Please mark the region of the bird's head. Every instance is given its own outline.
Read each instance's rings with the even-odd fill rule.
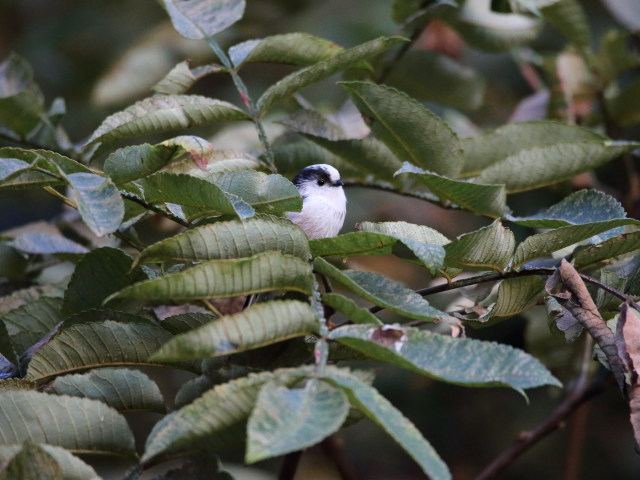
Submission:
[[[338,170],[327,164],[316,164],[305,167],[296,174],[292,181],[300,192],[303,199],[312,196],[319,196],[329,198],[337,197],[344,198],[343,187],[343,183],[340,177]]]

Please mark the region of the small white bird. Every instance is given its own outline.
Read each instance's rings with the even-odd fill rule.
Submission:
[[[310,239],[324,238],[336,236],[342,227],[345,219],[347,202],[338,170],[327,164],[316,164],[305,167],[296,174],[292,181],[299,190],[303,200],[303,207],[301,212],[287,212],[289,219],[302,228]]]

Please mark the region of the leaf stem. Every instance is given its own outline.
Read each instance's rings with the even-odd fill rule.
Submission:
[[[125,199],[132,201],[140,205],[146,209],[159,214],[183,226],[188,228],[192,226],[190,222],[186,221],[170,212],[167,211],[155,205],[151,204],[147,202],[137,195],[130,192],[120,191],[121,196]]]
[[[206,41],[220,60],[230,75],[235,86],[256,128],[259,139],[265,150],[265,157],[267,161],[267,167],[274,173],[278,172],[275,163],[273,153],[259,115],[254,102],[246,86],[229,58],[224,51],[212,37],[207,37]]]
[[[68,206],[72,208],[77,210],[78,208],[77,204],[50,186],[46,186],[42,188],[48,193],[52,195],[60,200]]]

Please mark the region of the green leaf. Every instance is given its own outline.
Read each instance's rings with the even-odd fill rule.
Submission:
[[[136,263],[143,261],[154,261],[170,259],[184,261],[203,261],[215,259],[227,259],[251,256],[265,251],[276,250],[286,255],[294,255],[306,260],[310,259],[309,243],[305,234],[299,227],[287,220],[275,217],[261,216],[242,221],[234,220],[203,225],[190,229],[149,246],[139,254]]]
[[[93,133],[84,146],[85,151],[98,144],[103,148],[114,142],[129,137],[178,129],[190,128],[214,124],[214,123],[250,119],[246,113],[229,103],[205,97],[193,95],[159,95],[141,100],[123,110],[108,117],[102,123]]]
[[[313,239],[308,242],[313,256],[332,256],[347,257],[367,255],[378,255],[391,253],[391,247],[395,244],[397,240],[387,235],[377,233],[365,232],[349,232],[349,233],[327,238]]]
[[[266,213],[279,213],[289,211],[300,211],[302,207],[302,201],[299,191],[289,180],[278,174],[268,174],[251,170],[223,173],[212,177],[212,181],[228,194],[237,196],[252,206],[256,211]]]
[[[67,238],[60,234],[56,234],[44,231],[25,231],[17,235],[11,243],[13,247],[22,252],[33,254],[58,254],[62,253],[71,254],[83,254],[89,252],[86,247]]]
[[[323,304],[336,310],[348,317],[353,323],[360,324],[365,324],[382,325],[383,323],[367,309],[359,307],[354,301],[342,295],[334,293],[328,293],[321,296]]]
[[[372,175],[376,178],[394,182],[393,174],[401,167],[401,163],[385,144],[372,137],[357,139],[344,138],[344,134],[340,131],[338,127],[327,120],[318,113],[310,110],[302,110],[289,117],[284,123],[288,128],[303,135],[308,139],[340,158],[358,171],[357,173],[365,172]],[[349,171],[337,166],[340,170],[343,178],[351,176]],[[334,161],[328,163],[335,165]]]
[[[319,324],[316,314],[309,304],[298,301],[273,301],[261,303],[233,315],[223,316],[203,326],[174,337],[158,351],[152,355],[151,360],[170,361],[220,356],[257,348],[291,338],[317,332]]]
[[[486,81],[477,71],[464,64],[457,61],[444,54],[433,51],[420,50],[416,49],[408,52],[403,59],[391,72],[385,81],[389,85],[405,92],[418,100],[435,102],[465,111],[475,111],[483,105],[485,98]]]
[[[132,260],[124,251],[108,247],[102,247],[94,250],[85,255],[77,265],[66,290],[62,311],[66,314],[70,314],[93,308],[101,307],[104,299],[112,293],[148,277],[140,267],[132,269]],[[111,307],[121,309],[125,304],[119,302],[108,305]]]
[[[588,19],[584,10],[578,1],[574,0],[559,0],[541,8],[541,12],[544,19],[552,25],[566,37],[576,46],[585,51],[590,50],[591,38],[591,33]]]
[[[124,455],[131,457],[135,455],[135,448],[133,435],[125,419],[114,410],[100,402],[88,399],[53,395],[32,391],[10,391],[0,394],[0,444],[6,445],[29,441],[39,443],[46,443],[64,448],[72,452]]]
[[[640,122],[640,79],[636,78],[619,91],[607,97],[607,109],[612,118],[621,126],[628,126]]]
[[[346,288],[367,300],[377,305],[409,318],[428,321],[435,321],[448,315],[430,306],[426,300],[411,290],[387,278],[380,274],[353,270],[339,270],[321,257],[317,257],[314,262],[314,268],[317,272],[325,275],[338,282]]]
[[[33,80],[33,72],[27,61],[15,53],[11,53],[5,61],[0,63],[0,125],[4,125],[20,137],[26,137],[40,122],[45,116],[43,94]]]
[[[515,248],[515,239],[513,233],[507,228],[502,226],[501,221],[497,220],[490,225],[473,232],[462,235],[454,241],[444,246],[446,253],[445,262],[446,266],[461,268],[467,270],[495,270],[501,272],[505,270],[509,263]]]
[[[143,366],[154,365],[148,357],[172,336],[165,330],[149,324],[129,323],[121,323],[108,320],[100,323],[86,323],[75,325],[63,330],[56,335],[34,355],[29,365],[26,378],[40,384],[45,383],[57,376],[99,367]]]
[[[108,300],[115,298],[132,298],[178,300],[190,300],[228,297],[277,290],[289,290],[296,291],[309,295],[312,288],[313,278],[309,264],[297,257],[283,255],[279,252],[265,252],[247,258],[215,260],[202,263],[178,273],[171,274],[158,278],[141,282],[123,289],[111,296]]]
[[[249,375],[214,387],[192,402],[158,422],[147,439],[142,462],[146,463],[161,456],[178,451],[205,449],[214,441],[223,442],[229,430],[247,418],[253,408],[262,385],[275,378],[285,385],[304,375],[304,370],[288,371],[266,372]]]
[[[329,58],[343,51],[343,48],[330,41],[304,33],[290,33],[286,34],[275,35],[260,39],[250,40],[235,45],[229,49],[229,56],[235,68],[238,69],[243,65],[250,62],[268,62],[283,63],[302,66],[309,66]]]
[[[113,182],[119,185],[147,176],[159,170],[165,166],[174,158],[177,148],[173,146],[141,144],[143,145],[128,146],[117,150],[108,156],[104,165],[104,173],[111,178]]]
[[[603,242],[582,248],[577,248],[574,252],[574,264],[577,269],[581,269],[595,264],[604,260],[613,259],[621,255],[640,249],[640,232],[634,232],[630,233],[625,233],[610,238]]]
[[[600,40],[600,48],[591,59],[593,63],[594,68],[602,79],[604,85],[608,85],[615,80],[622,74],[627,71],[640,66],[640,57],[631,49],[631,33],[617,30],[612,30],[604,33]]]
[[[354,66],[358,63],[372,58],[405,40],[401,38],[387,38],[381,37],[336,54],[325,60],[316,63],[306,68],[289,75],[267,89],[256,103],[262,117],[274,106],[298,91],[342,71]]]
[[[100,401],[121,412],[126,411],[147,411],[165,413],[166,409],[162,395],[156,383],[143,373],[138,370],[115,368],[94,369],[86,374],[65,375],[56,378],[47,388],[48,392],[60,395],[65,395],[95,399]]]
[[[191,69],[188,61],[182,61],[175,66],[170,72],[151,88],[154,92],[165,95],[184,94],[200,79],[213,73],[224,71],[223,68],[217,65],[205,65]]]
[[[532,228],[555,228],[572,225],[602,222],[627,218],[626,212],[618,200],[600,191],[591,189],[584,189],[567,196],[558,203],[539,213],[523,217],[517,217],[507,216],[507,219],[515,223]]]
[[[371,325],[348,325],[332,330],[329,337],[372,358],[420,373],[437,379],[456,384],[479,387],[506,386],[519,390],[547,385],[561,386],[560,382],[535,358],[522,351],[506,345],[466,338],[456,338],[398,325],[385,325],[378,327]]]
[[[368,385],[349,372],[333,367],[327,367],[323,374],[323,379],[342,389],[347,395],[351,403],[392,437],[420,466],[424,473],[428,475],[432,480],[448,480],[452,478],[448,468],[429,443],[412,423],[374,388]]]
[[[206,39],[224,30],[242,18],[245,6],[245,0],[162,0],[163,5],[170,17],[174,28],[183,36],[190,39]]]
[[[430,272],[433,276],[442,267],[445,257],[445,252],[443,245],[449,243],[449,240],[439,232],[426,226],[411,224],[404,222],[384,222],[378,223],[364,222],[358,225],[358,228],[364,232],[378,232],[398,239]],[[394,253],[399,256],[407,257],[406,253],[395,249]]]
[[[338,430],[346,418],[349,411],[349,402],[346,395],[341,390],[322,382],[311,380],[302,388],[291,389],[273,382],[266,383],[261,390],[247,426],[247,449],[244,462],[252,463],[315,445]]]
[[[506,207],[506,193],[504,185],[488,185],[459,180],[454,180],[423,170],[406,161],[396,175],[409,174],[412,178],[416,178],[428,188],[443,201],[450,201],[472,212],[495,218],[503,215]]]
[[[61,299],[43,296],[8,312],[1,316],[0,320],[6,326],[7,332],[16,351],[20,354],[40,340],[57,325],[63,321],[65,317],[60,312],[62,301]]]
[[[37,448],[40,449],[50,456],[57,464],[61,470],[62,479],[67,480],[99,480],[100,478],[93,468],[63,448],[45,444],[37,444]],[[32,450],[24,448],[29,444],[27,443],[22,445],[12,445],[0,446],[0,463],[4,464],[19,454],[24,454],[28,462],[34,459]],[[30,473],[24,476],[25,480],[36,480],[37,474]],[[38,472],[42,470],[35,461],[32,465],[38,468]],[[50,480],[52,476],[44,476],[43,480]],[[17,477],[10,476],[12,479]]]
[[[625,152],[635,149],[639,145],[632,143],[605,141],[572,141],[572,142],[544,145],[522,150],[493,164],[481,172],[475,180],[482,183],[497,184],[505,184],[508,193],[512,193],[529,190],[561,182],[581,173],[594,169],[615,158]]]
[[[0,381],[0,394],[6,391],[25,390],[34,390],[37,388],[36,384],[28,380],[21,378],[7,378]]]
[[[471,137],[465,137],[460,140],[464,153],[464,167],[461,175],[468,176],[480,175],[484,169],[509,157],[516,156],[529,149],[557,144],[605,142],[606,138],[588,129],[551,120],[514,123],[509,123],[494,130]]]
[[[167,317],[160,321],[161,326],[168,331],[175,335],[195,329],[204,325],[216,319],[217,317],[210,314],[194,312],[195,313],[187,313],[174,315]]]
[[[497,13],[491,9],[492,3],[488,0],[467,0],[460,9],[452,11],[444,18],[463,38],[467,43],[476,48],[492,52],[503,51],[526,45],[536,38],[542,27],[542,23],[533,17],[517,13]]]
[[[124,217],[124,206],[122,198],[115,184],[109,179],[96,174],[84,173],[74,173],[65,176],[71,188],[71,198],[76,204],[83,220],[94,234],[100,237],[116,231]]]
[[[399,159],[440,174],[454,176],[458,174],[462,167],[462,152],[458,137],[445,122],[424,107],[420,103],[401,92],[390,87],[361,82],[341,82],[343,86],[361,112],[374,120],[371,126],[373,133],[389,147]]]
[[[0,479],[5,480],[65,480],[62,470],[54,458],[50,455],[40,446],[29,442],[25,442],[20,450],[11,458],[7,462],[0,471]]]
[[[525,239],[517,248],[513,258],[513,268],[517,268],[535,259],[540,258],[563,248],[593,237],[599,234],[621,226],[632,224],[638,225],[639,221],[632,219],[618,219],[603,222],[599,222],[563,227],[530,236]]]
[[[204,210],[209,214],[231,214],[242,219],[252,217],[255,213],[254,209],[246,202],[235,195],[227,193],[219,186],[207,180],[184,174],[176,174],[165,172],[159,172],[138,181],[144,190],[145,201],[152,203],[168,202]]]
[[[545,280],[540,277],[532,276],[512,278],[503,280],[498,287],[497,300],[488,313],[480,318],[481,321],[489,321],[490,323],[513,316],[529,308],[544,291]]]

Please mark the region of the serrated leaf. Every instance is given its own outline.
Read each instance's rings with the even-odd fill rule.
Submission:
[[[174,335],[186,332],[202,326],[218,318],[214,315],[204,313],[194,312],[192,313],[186,313],[174,315],[165,318],[160,321],[160,325]]]
[[[323,374],[323,379],[342,389],[347,395],[352,403],[370,419],[378,425],[394,439],[420,466],[424,473],[428,475],[432,480],[448,480],[453,478],[446,465],[441,459],[430,444],[410,421],[375,389],[347,371],[333,367],[327,367]]]
[[[464,167],[461,175],[468,176],[480,175],[483,170],[494,164],[531,148],[564,143],[605,142],[606,138],[588,129],[551,120],[536,121],[515,123],[509,123],[489,132],[485,132],[475,136],[462,138],[460,142],[464,151]]]
[[[334,293],[329,293],[322,295],[322,303],[342,313],[349,318],[350,321],[357,324],[367,324],[382,325],[383,323],[367,309],[359,307],[357,305],[354,301],[342,295]]]
[[[302,200],[298,190],[289,180],[278,174],[268,174],[251,170],[225,173],[212,177],[212,181],[228,194],[237,196],[252,206],[256,211],[266,213],[279,213],[289,211],[300,211],[302,207]]]
[[[67,238],[59,234],[55,234],[47,232],[31,231],[27,231],[17,235],[11,243],[13,247],[22,252],[33,254],[57,254],[61,253],[72,254],[83,254],[89,252],[86,247]]]
[[[405,162],[400,170],[396,174],[409,174],[412,178],[417,178],[433,193],[439,197],[441,201],[450,201],[472,212],[495,218],[503,215],[506,207],[506,191],[504,185],[490,185],[470,182],[462,180],[455,180],[427,171]]]
[[[270,36],[265,38],[246,41],[229,48],[229,56],[235,68],[238,69],[243,65],[250,62],[270,62],[283,63],[304,66],[309,66],[329,58],[341,52],[343,48],[330,41],[304,33],[290,33]]]
[[[418,100],[435,102],[465,111],[475,111],[483,105],[485,98],[486,83],[485,79],[480,73],[469,66],[457,61],[445,54],[433,51],[420,50],[416,49],[407,53],[402,60],[391,72],[385,81],[388,85],[398,88]]]
[[[178,273],[171,274],[158,278],[141,282],[126,288],[112,295],[108,300],[116,298],[133,298],[179,300],[189,300],[228,297],[277,290],[291,290],[310,295],[313,281],[310,265],[299,258],[271,251],[258,254],[248,258],[213,260],[202,263]]]
[[[305,234],[301,229],[287,220],[274,217],[261,216],[242,221],[234,220],[203,225],[194,228],[168,238],[148,247],[139,254],[136,262],[172,259],[184,261],[203,261],[215,259],[227,259],[251,256],[265,251],[276,250],[286,255],[294,255],[306,260],[310,258],[309,243]]]
[[[333,237],[313,239],[308,242],[313,256],[331,256],[348,257],[366,255],[379,255],[391,253],[391,247],[396,243],[396,239],[383,234],[368,232],[351,232]]]
[[[449,315],[430,306],[428,302],[418,294],[396,282],[376,273],[352,270],[339,270],[321,257],[317,257],[314,261],[314,270],[329,277],[363,298],[377,305],[390,310],[400,315],[410,318],[427,321],[433,321]]]
[[[6,326],[7,332],[17,353],[21,354],[26,350],[37,342],[64,320],[61,310],[62,300],[57,298],[47,297],[41,297],[6,313],[0,317],[0,321]]]
[[[517,277],[503,280],[498,287],[497,300],[488,313],[480,318],[481,321],[490,323],[516,315],[530,307],[536,299],[544,290],[545,280],[540,277],[531,276],[525,277]]]
[[[4,125],[20,137],[26,137],[45,116],[43,94],[33,80],[33,72],[27,61],[15,53],[10,53],[7,59],[0,63],[0,125]]]
[[[542,27],[542,23],[533,17],[517,13],[499,13],[492,10],[490,0],[467,0],[459,10],[454,10],[447,15],[445,19],[464,39],[467,43],[476,48],[492,52],[502,51],[526,45],[536,38]]]
[[[148,357],[172,336],[165,330],[149,324],[125,323],[107,321],[99,323],[86,323],[75,325],[61,331],[36,353],[29,364],[26,378],[40,384],[48,381],[57,376],[98,367],[116,367],[126,365],[154,365]]]
[[[303,135],[311,141],[335,155],[356,169],[360,175],[365,172],[376,178],[394,182],[393,174],[400,168],[401,163],[385,144],[372,137],[368,137],[360,139],[353,139],[343,138],[344,134],[339,131],[338,127],[327,120],[315,111],[304,110],[296,113],[283,122],[288,128]],[[343,178],[352,176],[349,171],[338,167]],[[334,161],[328,163],[335,165]]]
[[[619,219],[602,222],[597,222],[563,227],[530,236],[517,246],[513,259],[513,268],[519,267],[535,259],[540,258],[563,248],[593,237],[603,232],[622,226],[632,224],[639,224],[638,220],[630,219]]]
[[[0,471],[0,480],[64,480],[63,471],[54,458],[38,445],[29,442],[25,442],[12,458],[8,459]]]
[[[226,192],[217,185],[207,180],[189,175],[164,172],[159,172],[141,179],[139,182],[144,191],[145,200],[151,203],[167,202],[203,210],[210,214],[231,214],[242,219],[252,217],[256,211],[246,202],[236,195]]]
[[[85,255],[77,265],[66,291],[62,311],[66,314],[70,314],[93,308],[101,307],[104,299],[112,293],[147,277],[144,271],[138,267],[132,269],[132,260],[124,251],[108,247],[102,247],[94,250]],[[119,302],[108,305],[113,308],[120,308],[125,304]]]
[[[614,237],[608,238],[606,241],[583,248],[577,248],[574,252],[574,264],[577,269],[581,269],[595,264],[604,260],[613,259],[618,256],[640,249],[640,232],[633,232],[631,233],[624,233]]]
[[[449,240],[439,232],[426,226],[411,224],[404,222],[384,222],[378,223],[364,222],[356,226],[364,232],[378,232],[390,236],[399,240],[430,272],[433,276],[442,267],[445,257],[445,252],[443,245],[449,243]],[[396,248],[394,252],[397,256],[407,257],[406,252],[403,252]]]
[[[316,314],[309,304],[298,301],[273,301],[261,303],[235,314],[221,317],[207,324],[173,338],[151,357],[153,360],[164,361],[182,360],[217,356],[230,354],[260,347],[295,337],[317,332],[319,324]]]
[[[67,480],[101,480],[93,468],[63,448],[41,443],[36,445],[54,459],[57,464],[61,469],[62,479]],[[12,445],[0,446],[0,463],[5,464],[17,454],[25,451],[24,445]],[[24,480],[35,480],[36,476],[27,476]],[[31,459],[32,455],[27,451],[27,460]],[[51,477],[44,477],[45,480],[50,480]],[[35,462],[33,465],[38,466]]]
[[[213,73],[224,71],[223,68],[217,65],[205,65],[191,69],[188,61],[182,61],[173,67],[173,69],[151,88],[154,92],[167,95],[182,94],[186,93],[193,85],[198,80]]]
[[[102,123],[93,133],[84,146],[85,151],[99,143],[104,147],[116,141],[129,137],[184,128],[189,128],[221,122],[250,119],[246,113],[229,103],[205,97],[193,95],[159,95],[139,101],[123,110],[108,117]]]
[[[576,46],[586,51],[590,50],[591,36],[589,22],[586,16],[586,12],[577,0],[560,0],[544,6],[540,10],[544,19],[552,25],[566,37]]]
[[[335,340],[376,359],[412,370],[419,373],[451,383],[478,387],[507,386],[519,390],[547,385],[561,386],[560,382],[535,358],[522,351],[506,345],[472,339],[451,337],[399,325],[384,325],[380,327],[369,325],[348,325],[332,330],[328,338]]]
[[[401,92],[390,87],[361,82],[342,82],[341,84],[362,113],[375,121],[371,125],[372,132],[388,146],[400,160],[410,162],[420,167],[440,174],[456,176],[462,168],[462,152],[458,137],[445,122],[424,107],[420,103]]]
[[[123,184],[151,174],[159,170],[168,164],[175,155],[177,148],[173,146],[141,144],[142,145],[129,146],[118,149],[107,157],[104,166],[104,173],[111,178],[114,183],[119,184]]]
[[[100,401],[119,411],[148,411],[162,413],[167,412],[163,397],[156,383],[139,370],[135,370],[115,368],[94,369],[88,373],[59,376],[47,387],[47,392],[63,395],[95,399]]]
[[[517,217],[507,216],[508,220],[518,224],[532,228],[554,228],[572,225],[594,223],[626,218],[626,212],[618,200],[600,191],[591,189],[584,189],[566,196],[559,202],[539,213],[523,217]]]
[[[213,440],[223,441],[228,430],[245,420],[253,408],[262,385],[273,379],[278,379],[283,385],[305,375],[305,370],[267,372],[253,374],[219,385],[208,391],[194,401],[161,420],[154,428],[148,437],[145,447],[145,452],[141,459],[143,463],[173,452],[185,450],[201,450]]]
[[[191,39],[205,39],[218,33],[232,25],[243,17],[245,5],[245,0],[162,0],[163,5],[167,11],[174,27],[182,36]]]
[[[244,462],[253,463],[268,458],[303,449],[314,445],[338,430],[346,418],[349,411],[349,403],[346,396],[341,390],[322,382],[311,380],[304,388],[290,389],[271,381],[262,387],[247,425],[247,449]]]
[[[136,455],[133,435],[125,419],[114,410],[100,402],[88,399],[53,395],[32,391],[11,391],[0,394],[0,443],[6,445],[29,441],[37,443],[46,443],[64,448],[72,452],[86,452],[132,456]]]
[[[519,152],[493,164],[481,172],[475,180],[482,183],[497,184],[505,184],[508,193],[512,193],[529,190],[561,182],[581,173],[591,170],[615,158],[625,152],[637,148],[638,144],[606,141],[582,141],[578,143],[574,142],[551,144],[524,149]]]
[[[316,63],[302,70],[292,73],[267,89],[257,102],[257,108],[262,117],[275,105],[300,90],[364,61],[372,58],[405,40],[401,38],[387,38],[381,37],[336,54],[325,60]]]
[[[124,206],[122,198],[115,184],[109,179],[96,174],[84,173],[74,173],[64,176],[71,187],[71,198],[76,204],[83,220],[94,234],[100,237],[116,231],[124,217]]]
[[[489,270],[504,271],[508,265],[515,248],[515,239],[513,233],[507,228],[502,226],[501,221],[497,220],[490,225],[473,232],[462,235],[457,239],[444,246],[446,252],[445,265],[470,270]]]

